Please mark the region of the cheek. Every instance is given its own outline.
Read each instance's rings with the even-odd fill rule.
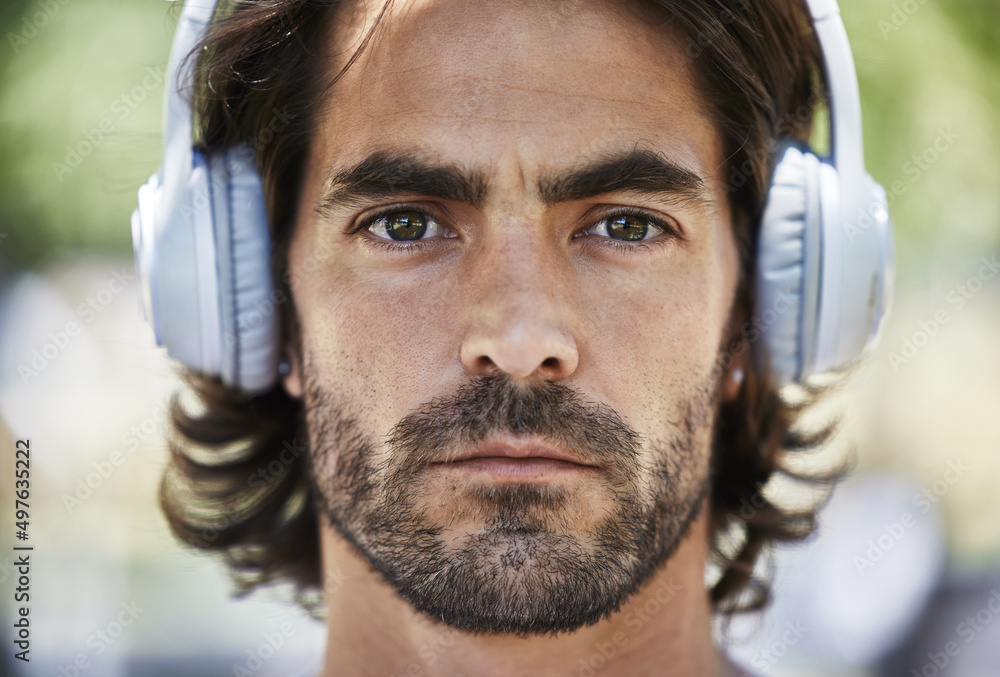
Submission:
[[[307,279],[296,299],[303,339],[314,361],[313,368],[326,389],[336,392],[342,401],[369,424],[368,430],[380,435],[419,405],[426,402],[430,394],[448,390],[443,384],[449,375],[454,381],[454,374],[448,368],[450,358],[458,366],[458,350],[441,290],[401,275],[382,275],[372,278],[360,275],[345,260],[331,260]]]
[[[597,396],[614,405],[630,424],[639,430],[661,431],[665,420],[674,420],[679,407],[706,378],[715,362],[720,334],[720,317],[726,314],[723,280],[713,277],[712,267],[689,264],[669,275],[650,275],[635,284],[595,287],[584,303],[589,308],[581,351],[581,367],[586,363],[595,376],[586,380],[598,386]]]
[[[344,350],[353,354],[364,377],[382,381],[394,380],[396,387],[405,387],[409,381],[425,382],[422,373],[431,365],[441,366],[444,355],[458,352],[450,348],[450,323],[443,304],[434,292],[410,285],[395,286],[390,278],[373,285],[359,284],[344,291],[342,300],[337,306],[322,313],[322,321],[328,325],[339,325],[339,340]]]

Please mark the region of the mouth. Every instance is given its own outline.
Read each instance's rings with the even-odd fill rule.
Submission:
[[[602,472],[600,466],[576,454],[541,442],[520,440],[516,441],[496,441],[481,444],[469,450],[464,450],[453,458],[431,464],[431,468],[447,472],[483,475],[501,481],[505,479],[516,481],[544,480],[560,476],[583,473],[592,474]]]

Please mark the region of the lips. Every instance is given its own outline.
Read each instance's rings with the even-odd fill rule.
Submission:
[[[563,464],[585,468],[595,468],[600,466],[587,459],[554,446],[533,440],[510,440],[508,441],[494,441],[483,443],[471,449],[462,451],[453,458],[438,463],[447,464],[465,463],[479,459],[494,462],[510,462],[521,465],[535,461],[540,465],[557,467]]]

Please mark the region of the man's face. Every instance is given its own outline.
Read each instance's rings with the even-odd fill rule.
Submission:
[[[723,184],[721,143],[685,55],[685,39],[660,15],[628,2],[492,2],[485,0],[415,0],[394,3],[359,60],[327,91],[315,133],[289,263],[300,330],[298,354],[285,388],[305,401],[313,480],[322,517],[415,608],[460,629],[494,632],[534,633],[576,629],[613,611],[673,553],[706,499],[712,433],[721,393],[718,358],[737,282],[737,257]],[[329,39],[328,78],[339,72],[381,10],[381,2],[341,10]]]

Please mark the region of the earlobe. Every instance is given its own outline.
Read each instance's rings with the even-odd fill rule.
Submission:
[[[734,357],[725,374],[724,379],[722,397],[723,401],[727,403],[737,399],[742,388],[745,377],[744,356],[746,351]]]
[[[279,373],[282,385],[288,395],[295,399],[301,399],[303,392],[302,386],[301,363],[297,349],[290,345],[284,353],[279,363]]]

